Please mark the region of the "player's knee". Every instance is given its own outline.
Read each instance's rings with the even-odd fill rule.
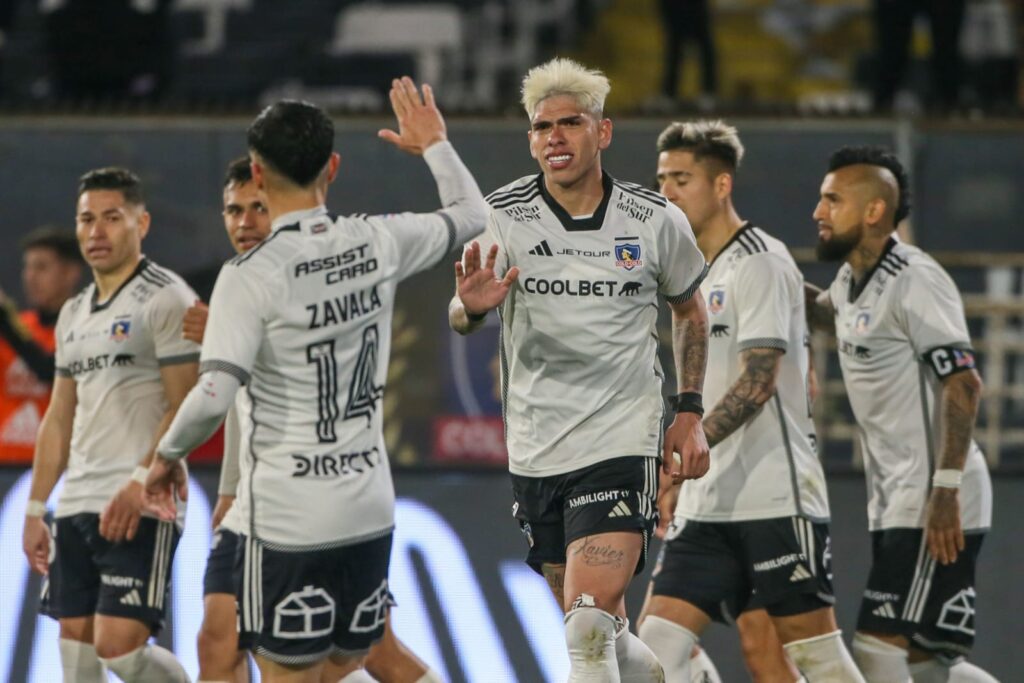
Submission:
[[[97,657],[104,661],[110,659],[121,657],[131,652],[139,647],[138,643],[111,637],[98,637],[94,643]]]
[[[393,646],[389,639],[385,638],[372,646],[366,656],[363,663],[364,667],[378,680],[393,680],[396,659],[399,654]]]
[[[909,665],[910,673],[913,683],[998,683],[998,681],[987,672],[980,668],[966,661],[961,661],[949,667],[935,658]]]
[[[837,631],[786,643],[784,649],[807,679],[811,681],[831,681],[837,683],[864,683],[864,679],[854,663],[842,640],[841,631]]]
[[[592,605],[573,608],[565,617],[565,635],[571,660],[576,657],[590,661],[603,659],[608,652],[614,660],[615,644],[616,618],[609,613]]]
[[[228,630],[216,627],[204,621],[197,636],[197,651],[201,669],[205,670],[219,665],[224,668],[232,668],[239,657],[239,653],[237,649],[237,634],[235,630]]]

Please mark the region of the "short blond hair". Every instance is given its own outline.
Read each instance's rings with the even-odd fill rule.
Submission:
[[[530,119],[532,119],[540,102],[552,96],[565,95],[571,96],[582,109],[599,119],[603,112],[605,99],[611,87],[607,78],[601,71],[588,69],[577,62],[566,58],[555,58],[530,70],[522,81],[522,103]]]
[[[737,129],[722,120],[700,120],[685,122],[673,122],[659,136],[657,142],[657,152],[678,150],[691,152],[697,162],[709,158],[719,162],[734,173],[739,167],[744,155],[744,147],[740,141]]]

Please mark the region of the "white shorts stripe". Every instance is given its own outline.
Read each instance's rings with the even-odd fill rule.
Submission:
[[[804,519],[802,521],[805,526],[807,542],[808,544],[807,559],[812,575],[817,575],[816,550],[814,531],[812,523],[808,520]]]
[[[914,621],[913,614],[920,611],[917,606],[919,602],[923,604],[923,599],[925,576],[928,572],[929,557],[927,550],[926,538],[923,533],[915,567],[914,574],[901,616],[902,620]]]

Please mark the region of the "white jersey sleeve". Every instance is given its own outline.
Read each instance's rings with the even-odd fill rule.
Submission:
[[[660,270],[658,278],[658,291],[671,303],[681,303],[687,301],[697,291],[707,272],[707,264],[697,244],[691,227],[684,213],[673,204],[668,203],[664,211],[665,223],[658,235],[658,251]]]
[[[236,496],[238,485],[241,476],[239,462],[241,443],[240,425],[236,405],[229,409],[224,421],[224,431],[223,450],[218,490],[218,496]]]
[[[799,290],[802,285],[793,269],[787,267],[781,256],[766,252],[753,255],[741,260],[737,266],[733,283],[737,320],[737,348],[741,351],[752,348],[772,348],[787,351],[791,328],[794,299],[803,295]]]
[[[430,146],[423,155],[438,186],[438,190],[444,209],[428,214],[406,213],[368,217],[368,221],[390,234],[395,241],[399,266],[399,277],[403,279],[438,264],[445,255],[483,230],[486,216],[486,205],[478,186],[450,143],[444,142]]]
[[[480,248],[481,262],[486,263],[487,254],[493,245],[498,244],[498,253],[496,258],[494,271],[496,278],[502,278],[510,267],[509,260],[509,254],[499,235],[497,223],[493,212],[488,217],[486,230],[476,238]],[[463,263],[465,266],[465,253],[470,245],[466,244],[463,251]]]
[[[897,299],[900,303],[895,313],[898,325],[903,329],[919,359],[938,347],[947,347],[969,349],[971,345],[960,294],[949,275],[934,262],[922,260],[917,267],[906,269],[896,283],[899,288]]]
[[[69,363],[66,357],[65,342],[68,332],[69,319],[71,318],[71,310],[72,306],[76,306],[80,300],[82,295],[79,295],[68,300],[62,305],[55,328],[55,352],[54,359],[56,376],[68,378],[72,377],[70,370]]]
[[[183,320],[185,313],[197,298],[192,290],[182,286],[167,286],[159,289],[150,301],[146,311],[147,323],[152,335],[156,356],[160,366],[198,361],[200,352],[199,345],[182,337]]]
[[[247,383],[264,334],[263,321],[268,318],[273,308],[273,298],[256,270],[237,266],[229,262],[221,269],[211,299],[210,310],[202,348],[200,371],[220,370],[235,376],[243,385]]]

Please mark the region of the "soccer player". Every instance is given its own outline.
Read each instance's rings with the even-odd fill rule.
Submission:
[[[181,458],[216,429],[243,384],[251,405],[242,440],[246,445],[239,498],[245,526],[241,540],[242,581],[237,593],[242,631],[249,638],[264,680],[317,681],[329,656],[344,683],[372,680],[361,666],[366,652],[383,634],[389,599],[387,576],[394,517],[394,493],[382,432],[381,399],[386,376],[395,289],[399,281],[439,262],[450,250],[484,229],[486,206],[475,182],[446,139],[445,125],[428,86],[420,94],[411,79],[394,80],[390,96],[400,131],[381,131],[381,137],[412,154],[423,155],[438,184],[444,209],[429,214],[335,217],[324,206],[327,190],[337,173],[340,157],[333,152],[333,124],[321,110],[307,103],[283,100],[264,110],[248,128],[254,182],[265,191],[273,232],[258,246],[228,262],[221,271],[212,298],[202,352],[202,376],[159,446],[146,492],[164,517],[174,513],[174,490],[184,491]]]
[[[570,681],[661,681],[661,667],[647,648],[627,628],[623,595],[633,575],[642,569],[656,516],[658,458],[671,477],[701,477],[708,468],[708,451],[700,420],[707,345],[707,318],[702,298],[695,296],[707,269],[684,214],[658,193],[615,179],[602,170],[601,153],[612,141],[612,122],[603,116],[604,100],[611,87],[604,75],[562,58],[531,69],[523,81],[523,103],[530,121],[530,152],[542,172],[517,180],[488,196],[491,212],[484,244],[473,243],[456,266],[457,290],[448,310],[451,327],[463,335],[478,330],[489,311],[498,308],[502,326],[500,357],[504,414],[514,501],[512,512],[530,545],[526,562],[546,579],[566,613],[565,632],[571,668]],[[662,371],[657,358],[656,322],[659,293],[671,308],[678,394],[673,397],[674,421],[663,433]]]
[[[39,422],[46,409],[54,375],[55,327],[59,312],[65,301],[73,296],[80,283],[82,272],[82,258],[74,235],[51,228],[41,228],[31,232],[21,241],[22,259],[22,284],[30,309],[19,312],[12,301],[0,289],[0,464],[31,464]]]
[[[66,682],[89,683],[106,680],[103,664],[125,681],[187,682],[185,671],[169,651],[146,642],[160,629],[165,610],[171,561],[180,535],[185,508],[163,521],[143,513],[143,483],[155,444],[196,379],[199,346],[181,337],[181,316],[196,296],[180,277],[141,255],[141,243],[151,227],[140,180],[124,168],[102,168],[82,175],[78,189],[76,232],[83,257],[92,270],[93,282],[63,306],[57,323],[56,372],[51,401],[39,429],[22,545],[32,568],[48,577],[43,604],[45,613],[59,620],[61,658]],[[45,503],[62,473],[66,476],[51,530],[55,553],[50,559],[51,533],[44,522]]]
[[[217,502],[211,519],[215,534],[204,577],[204,619],[198,638],[200,681],[249,681],[244,651],[240,651],[237,627],[236,590],[233,568],[239,536],[245,531],[245,520],[234,502],[240,479],[239,454],[241,449],[239,415],[249,416],[249,404],[243,393],[239,393],[225,420],[225,442]],[[248,252],[270,235],[271,227],[265,194],[252,179],[250,160],[246,155],[229,163],[223,186],[223,225],[236,254]],[[435,683],[441,680],[391,633],[389,622],[382,640],[372,646],[365,665],[376,680],[386,683]],[[183,335],[198,343],[202,343],[208,316],[208,306],[198,302],[187,311],[183,324]],[[333,683],[340,678],[329,660],[324,664],[323,683]]]
[[[854,655],[868,682],[995,681],[989,674],[963,660],[974,641],[975,565],[992,510],[991,484],[984,457],[972,436],[982,388],[958,290],[949,275],[924,251],[896,240],[894,231],[910,210],[907,176],[897,157],[880,147],[845,147],[832,154],[813,216],[818,225],[818,259],[844,262],[831,286],[824,292],[808,287],[808,320],[835,334],[844,381],[858,427],[857,438],[865,463],[873,557],[853,645]]]
[[[665,490],[659,510],[668,515],[676,498],[675,515],[639,634],[665,665],[667,681],[689,681],[691,648],[710,621],[738,617],[750,632],[765,634],[764,619],[768,617],[790,656],[809,681],[863,681],[842,641],[833,610],[828,523],[829,511],[824,475],[816,453],[807,382],[809,365],[802,275],[783,243],[739,216],[731,199],[735,174],[745,152],[735,129],[718,120],[671,125],[658,137],[658,179],[663,193],[687,212],[703,253],[711,265],[700,294],[706,298],[711,328],[706,394],[713,407],[703,421],[712,456],[708,475]],[[757,680],[792,681],[797,679],[772,637],[747,652],[748,666]]]

